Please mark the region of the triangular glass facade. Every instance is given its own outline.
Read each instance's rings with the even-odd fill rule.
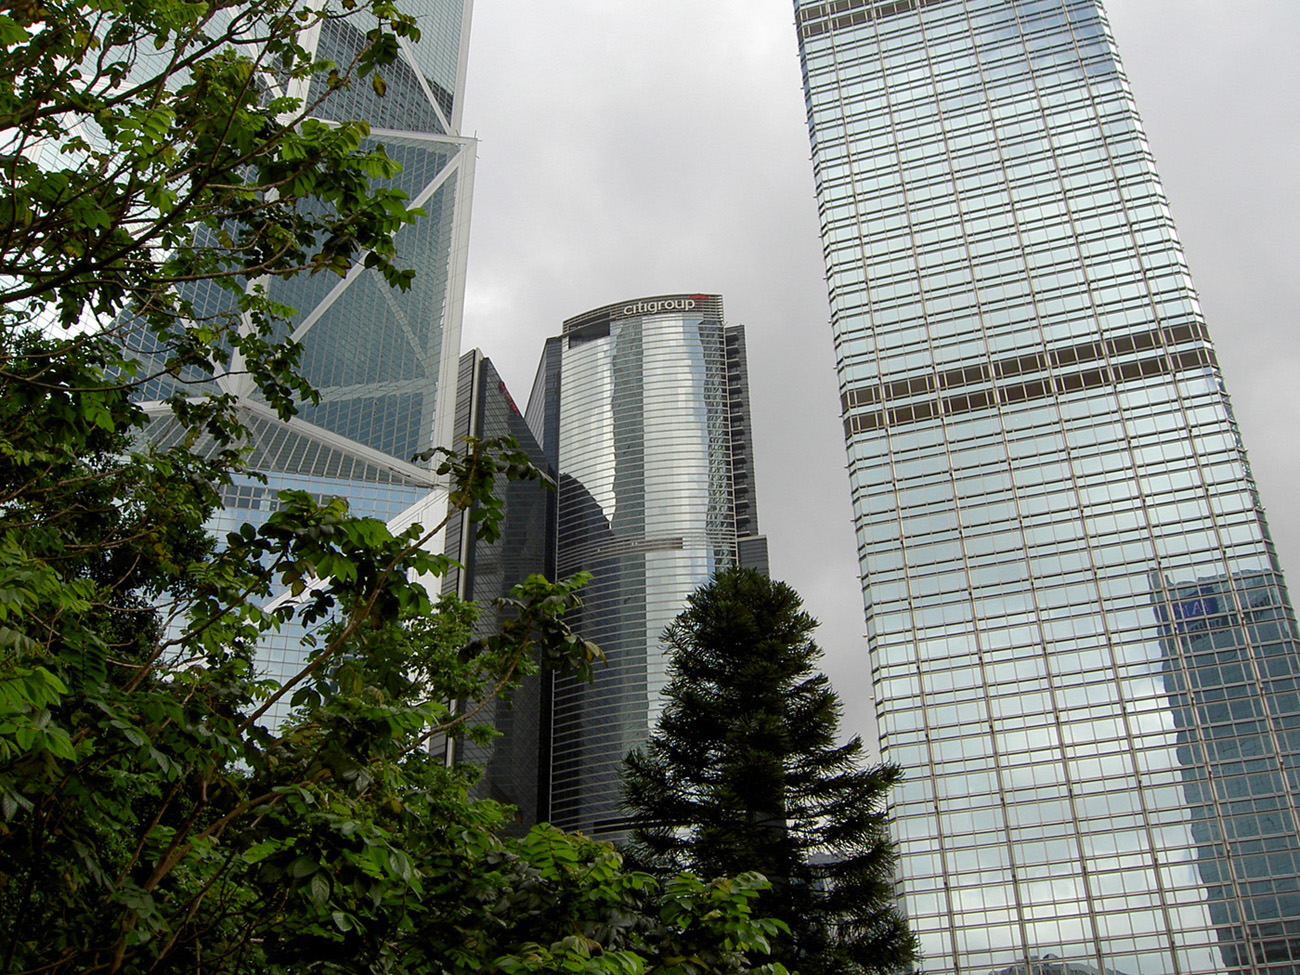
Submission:
[[[437,523],[446,500],[428,470],[411,462],[414,453],[451,442],[475,143],[458,135],[471,0],[423,0],[403,8],[417,17],[422,39],[401,42],[398,62],[382,70],[386,91],[381,98],[366,78],[324,100],[315,115],[330,121],[361,119],[371,126],[371,139],[403,166],[394,181],[426,215],[398,233],[396,265],[416,272],[409,290],[391,290],[377,273],[356,265],[343,277],[322,273],[264,282],[271,298],[297,310],[284,332],[302,344],[301,372],[320,394],[319,404],[302,406],[297,416],[283,423],[264,405],[248,378],[236,372],[213,381],[182,383],[162,376],[144,390],[146,400],[157,400],[173,394],[227,393],[236,396],[251,439],[250,467],[266,479],[242,478],[224,491],[226,506],[210,527],[220,534],[247,522],[258,524],[275,508],[277,490],[305,490],[322,498],[345,497],[355,514],[405,522]],[[300,39],[318,57],[348,66],[361,50],[370,23],[360,14],[344,20],[327,20]],[[290,627],[268,641],[260,660],[269,677],[286,677],[302,660],[301,633]],[[230,293],[203,283],[187,295],[198,318],[230,309]],[[154,407],[150,438],[163,445],[180,432],[163,407]],[[163,351],[147,345],[147,334],[137,340],[146,365],[162,365]]]

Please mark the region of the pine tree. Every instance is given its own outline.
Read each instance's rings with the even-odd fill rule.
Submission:
[[[810,637],[817,625],[794,590],[753,570],[727,570],[695,593],[663,637],[671,653],[665,709],[646,747],[627,757],[623,793],[633,824],[631,857],[650,870],[666,874],[688,868],[708,877],[756,869],[773,883],[759,903],[759,912],[786,922],[791,932],[776,945],[774,957],[802,975],[870,975],[906,971],[916,956],[916,942],[893,905],[892,879],[895,851],[887,833],[886,796],[902,773],[895,765],[864,766],[861,738],[837,745],[841,705],[826,676],[813,670],[822,653]]]

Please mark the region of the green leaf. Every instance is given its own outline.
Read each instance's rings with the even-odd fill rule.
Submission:
[[[292,861],[288,869],[289,876],[298,879],[309,876],[317,872],[319,867],[313,858],[304,855],[298,857]]]
[[[75,762],[77,756],[67,731],[63,728],[54,727],[45,729],[44,736],[44,745],[56,757]]]
[[[332,884],[327,873],[323,871],[318,871],[312,877],[309,885],[312,902],[319,906],[323,906],[329,899]]]
[[[279,851],[282,847],[282,842],[275,840],[265,840],[249,847],[242,854],[242,858],[246,863],[253,864],[260,862],[273,853]]]
[[[6,15],[0,15],[0,44],[7,47],[24,43],[29,40],[29,36],[24,28],[10,17]]]
[[[412,867],[409,859],[406,854],[399,850],[391,850],[389,856],[390,866],[393,872],[404,882],[410,882],[412,875]]]

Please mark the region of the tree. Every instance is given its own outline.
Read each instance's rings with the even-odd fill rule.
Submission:
[[[224,370],[242,369],[283,418],[315,394],[295,371],[298,347],[280,337],[292,311],[267,299],[262,281],[307,273],[342,273],[361,260],[401,288],[411,273],[393,264],[392,232],[420,216],[387,180],[398,169],[360,123],[317,124],[311,102],[276,89],[331,93],[365,78],[382,97],[382,70],[417,25],[385,0],[206,2],[179,0],[29,0],[0,12],[0,356],[0,917],[0,973],[475,972],[741,973],[777,926],[750,914],[760,880],[657,882],[623,868],[612,850],[546,829],[509,844],[496,838],[500,809],[467,799],[468,768],[443,768],[424,745],[470,721],[443,702],[503,692],[539,666],[590,670],[600,653],[563,623],[582,581],[527,580],[503,605],[509,621],[493,638],[469,640],[472,606],[434,601],[419,580],[445,571],[447,560],[427,550],[441,524],[393,532],[382,522],[350,515],[344,502],[285,491],[267,523],[213,539],[204,527],[219,503],[217,488],[243,469],[244,430],[229,398],[199,392]],[[474,510],[484,533],[494,532],[492,490],[501,477],[537,475],[508,444],[468,443],[464,455],[429,457],[451,484],[451,505]],[[278,686],[257,679],[252,648],[291,621],[313,630],[311,654],[298,675]],[[351,65],[312,59],[297,39],[321,19],[358,15],[368,42]],[[148,419],[133,397],[153,369],[193,388],[168,403],[179,434],[163,449],[143,436]],[[260,719],[276,700],[292,702],[290,719],[271,730]],[[197,287],[219,289],[226,306],[196,314]]]
[[[791,932],[776,943],[775,957],[804,975],[905,971],[915,956],[915,942],[892,904],[893,847],[887,835],[886,796],[901,774],[895,765],[862,766],[861,738],[837,745],[840,704],[826,677],[812,669],[822,653],[810,637],[817,624],[791,588],[752,570],[732,568],[696,592],[663,637],[671,653],[665,708],[645,748],[630,755],[625,764],[625,801],[633,821],[632,858],[661,874],[692,869],[705,877],[751,870],[766,875],[773,887],[759,898],[759,910],[784,921]]]

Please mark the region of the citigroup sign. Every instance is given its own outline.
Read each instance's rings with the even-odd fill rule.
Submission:
[[[672,298],[670,299],[656,299],[628,304],[622,307],[620,311],[620,316],[646,315],[670,312],[685,312],[693,310],[697,307],[694,298]]]

